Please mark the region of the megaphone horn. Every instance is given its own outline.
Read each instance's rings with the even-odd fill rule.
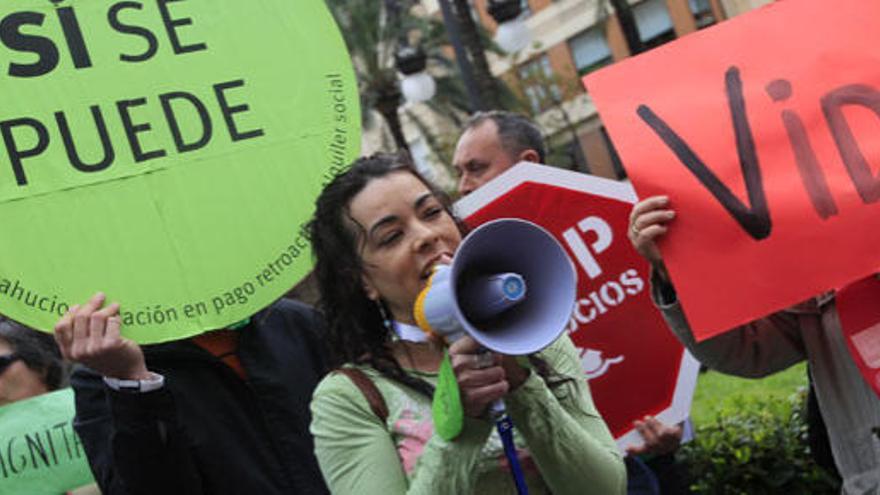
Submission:
[[[574,306],[576,290],[576,272],[564,249],[546,230],[530,222],[517,219],[499,219],[485,224],[474,230],[462,241],[450,266],[437,266],[428,283],[416,300],[414,311],[417,323],[424,331],[442,336],[450,342],[466,334],[471,336],[487,349],[507,355],[523,355],[538,352],[553,342],[567,326]]]

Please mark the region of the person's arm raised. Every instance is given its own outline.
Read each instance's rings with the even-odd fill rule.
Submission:
[[[97,293],[84,305],[74,305],[68,312],[55,326],[55,337],[64,358],[70,361],[82,364],[105,377],[123,380],[146,380],[152,377],[146,367],[143,351],[138,344],[121,336],[120,329],[119,304],[115,302],[102,308],[105,301],[105,294]]]
[[[148,371],[143,351],[138,344],[122,336],[120,330],[119,305],[114,303],[104,307],[105,297],[100,292],[83,305],[74,306],[55,326],[56,340],[64,358],[92,369],[78,369],[71,380],[76,396],[76,415],[74,426],[82,441],[92,469],[105,495],[169,493],[202,493],[201,477],[178,424],[173,398],[163,383],[162,377]],[[156,381],[158,376],[160,382],[149,390],[114,389],[108,379],[137,381]]]
[[[782,311],[735,328],[711,339],[698,343],[695,339],[675,292],[656,242],[667,233],[676,214],[671,208],[671,200],[665,196],[653,196],[637,203],[631,212],[628,236],[634,247],[652,266],[652,297],[663,315],[669,327],[681,342],[701,363],[719,371],[740,376],[759,377],[785,368],[805,358],[797,315]]]

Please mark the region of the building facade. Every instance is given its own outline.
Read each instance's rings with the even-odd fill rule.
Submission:
[[[513,56],[505,58],[489,55],[492,73],[501,79],[520,96],[523,106],[539,123],[546,132],[551,150],[550,164],[565,166],[609,178],[624,178],[624,172],[592,102],[580,79],[590,72],[631,56],[621,25],[607,0],[522,0],[526,20],[532,39],[530,46]],[[649,49],[761,6],[771,0],[629,0],[642,43]],[[498,27],[486,10],[487,0],[472,0],[475,18],[491,33]],[[422,0],[427,15],[440,15],[437,0]]]

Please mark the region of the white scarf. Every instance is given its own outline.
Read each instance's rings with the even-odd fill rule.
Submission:
[[[397,321],[393,321],[393,329],[395,333],[401,340],[420,343],[429,341],[428,335],[417,326],[401,323]]]

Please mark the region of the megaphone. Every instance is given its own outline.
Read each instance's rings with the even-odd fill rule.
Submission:
[[[427,284],[416,300],[414,311],[416,322],[422,330],[442,337],[451,342],[466,334],[471,336],[485,348],[505,355],[525,355],[540,351],[555,341],[566,327],[573,311],[576,295],[576,271],[562,246],[543,228],[533,223],[518,219],[499,219],[484,224],[470,233],[460,244],[451,264],[436,267]]]

